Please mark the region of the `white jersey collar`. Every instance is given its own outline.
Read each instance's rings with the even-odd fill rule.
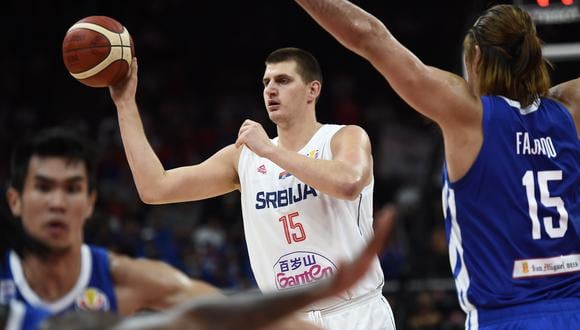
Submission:
[[[517,108],[522,115],[527,115],[534,112],[534,111],[538,110],[539,107],[541,102],[540,98],[536,98],[532,104],[525,108],[521,108],[521,106],[520,102],[508,98],[504,96],[499,95],[499,97],[500,97],[506,101],[511,107]]]
[[[92,269],[92,256],[89,248],[86,244],[81,247],[81,268],[79,276],[75,285],[65,296],[53,302],[47,302],[40,297],[32,290],[25,277],[23,272],[21,260],[17,254],[13,251],[10,251],[10,266],[14,280],[16,286],[25,300],[32,305],[39,305],[54,313],[57,313],[62,311],[74,303],[77,296],[81,294],[89,282]]]

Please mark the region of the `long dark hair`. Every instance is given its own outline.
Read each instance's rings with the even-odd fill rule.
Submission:
[[[511,5],[497,5],[487,10],[468,31],[464,41],[464,49],[466,56],[466,62],[471,63],[475,56],[475,46],[478,45],[481,51],[481,60],[477,65],[480,93],[484,95],[502,95],[519,101],[523,108],[530,105],[539,97],[546,96],[551,84],[548,69],[552,65],[542,57],[542,42],[537,34],[534,22],[529,14],[519,7]]]

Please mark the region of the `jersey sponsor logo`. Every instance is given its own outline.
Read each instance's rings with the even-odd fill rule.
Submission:
[[[292,176],[292,174],[287,171],[284,171],[279,174],[279,180],[285,179],[286,178]]]
[[[516,155],[541,155],[546,156],[549,158],[553,158],[557,156],[557,152],[555,147],[552,141],[551,137],[531,138],[530,137],[528,132],[516,132]]]
[[[11,278],[6,280],[0,280],[0,303],[3,304],[9,304],[16,296],[16,287],[14,282]]]
[[[256,203],[255,205],[256,209],[274,208],[284,207],[305,200],[310,196],[317,197],[318,195],[317,191],[313,188],[305,184],[298,183],[296,187],[290,187],[286,189],[268,192],[264,191],[261,191],[256,194]]]
[[[327,258],[317,253],[305,251],[298,251],[283,256],[275,263],[274,268],[276,286],[279,290],[292,288],[308,284],[332,276],[336,270],[335,264]]]
[[[522,260],[516,260],[514,263],[514,267],[512,276],[516,279],[519,278],[554,275],[576,272],[580,271],[580,254],[572,254],[570,255],[566,255],[549,258],[528,259]]]
[[[82,294],[77,297],[75,302],[76,308],[81,310],[98,311],[108,311],[110,308],[110,306],[108,298],[104,292],[97,288],[89,287],[84,290]]]

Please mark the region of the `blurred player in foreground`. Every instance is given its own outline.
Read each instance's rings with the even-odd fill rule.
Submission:
[[[1,219],[5,250],[0,258],[0,303],[7,304],[16,299],[26,304],[44,308],[53,313],[59,313],[71,309],[110,311],[128,315],[142,309],[160,310],[188,300],[192,297],[209,294],[219,294],[218,290],[204,283],[190,279],[184,274],[164,263],[145,259],[134,259],[116,254],[99,247],[83,244],[83,226],[92,213],[96,197],[94,151],[89,143],[78,136],[63,130],[54,129],[42,132],[17,147],[13,154],[7,200],[14,219]]]
[[[63,315],[48,321],[41,329],[54,329],[73,328],[81,323],[84,329],[113,329],[122,330],[145,329],[180,329],[213,330],[217,329],[242,330],[263,329],[267,327],[274,329],[281,329],[279,325],[286,326],[290,329],[317,329],[319,327],[279,321],[294,312],[317,301],[339,294],[359,281],[369,269],[392,229],[395,213],[393,208],[387,208],[376,221],[375,235],[361,253],[350,262],[340,263],[334,276],[314,284],[293,290],[266,294],[254,293],[242,293],[229,297],[220,297],[198,298],[159,314],[141,315],[123,319],[114,315],[102,315],[80,311]]]
[[[315,20],[345,46],[366,59],[386,78],[393,89],[416,110],[435,121],[442,130],[445,149],[443,204],[451,265],[461,306],[467,314],[466,329],[580,329],[580,140],[580,79],[574,79],[551,88],[548,66],[542,55],[541,43],[530,15],[517,6],[499,5],[488,9],[469,30],[464,40],[465,62],[468,74],[467,79],[426,65],[398,42],[378,19],[347,1],[339,0],[296,0]]]

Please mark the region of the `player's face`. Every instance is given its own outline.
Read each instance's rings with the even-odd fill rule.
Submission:
[[[296,71],[296,63],[293,61],[267,64],[263,79],[264,89],[263,94],[265,105],[271,120],[275,123],[285,120],[297,115],[306,108],[309,98],[308,99],[309,86],[305,84],[301,77]]]
[[[96,194],[88,192],[88,179],[84,162],[69,162],[65,159],[57,157],[45,157],[33,156],[30,161],[22,192],[18,192],[11,188],[8,193],[8,198],[13,215],[21,218],[24,227],[28,234],[39,240],[54,250],[64,250],[82,244],[83,237],[82,232],[85,221],[92,213]]]

